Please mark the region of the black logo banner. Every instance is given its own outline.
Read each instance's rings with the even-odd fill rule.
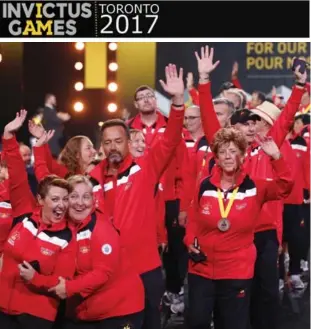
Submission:
[[[296,14],[297,1],[261,1],[183,1],[143,2],[115,2],[93,1],[44,1],[39,2],[31,1],[0,1],[0,37],[7,38],[109,38],[117,37],[122,38],[189,38],[193,37],[204,38],[304,38],[310,37],[309,1],[299,1],[299,15]],[[285,16],[278,9],[281,4]]]

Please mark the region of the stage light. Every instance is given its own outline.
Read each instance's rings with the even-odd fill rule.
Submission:
[[[118,87],[117,83],[113,82],[110,82],[108,85],[108,89],[110,92],[114,92],[117,91]]]
[[[83,69],[83,65],[82,62],[76,62],[74,67],[75,67],[76,70],[82,70]]]
[[[76,42],[75,47],[77,50],[83,50],[85,45],[84,46],[84,42]]]
[[[115,103],[112,103],[108,104],[108,108],[107,106],[108,111],[112,113],[117,111],[118,108],[116,104]]]
[[[118,46],[117,43],[113,42],[111,42],[110,44],[109,42],[108,48],[112,51],[113,51],[117,50]]]
[[[104,123],[105,122],[101,121],[99,123],[98,121],[98,126],[101,127],[102,127]]]
[[[76,91],[82,91],[84,88],[84,86],[82,82],[76,82],[74,87]]]
[[[78,101],[74,103],[74,111],[79,112],[83,111],[84,107],[84,104],[82,102]]]
[[[118,67],[118,64],[114,62],[113,62],[108,65],[110,66],[108,66],[110,71],[117,71]]]

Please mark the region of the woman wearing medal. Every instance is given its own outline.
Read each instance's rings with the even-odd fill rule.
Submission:
[[[211,147],[216,159],[216,164],[210,176],[202,180],[197,190],[189,217],[186,233],[185,242],[191,254],[191,259],[189,263],[189,328],[194,329],[208,328],[212,318],[212,311],[217,312],[217,321],[222,329],[247,329],[249,322],[249,306],[251,279],[254,273],[254,265],[256,257],[256,249],[253,242],[255,225],[257,216],[264,202],[284,198],[290,193],[293,183],[290,172],[277,147],[271,138],[258,139],[258,142],[265,153],[270,156],[276,179],[272,180],[253,180],[245,172],[243,168],[244,157],[248,143],[242,133],[233,128],[223,128],[216,133]],[[202,257],[192,257],[196,254]]]

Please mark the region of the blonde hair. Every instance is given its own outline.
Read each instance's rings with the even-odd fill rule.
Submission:
[[[131,129],[130,132],[130,138],[131,140],[136,137],[137,134],[142,134],[142,135],[145,141],[145,137],[144,134],[141,130],[137,129]]]
[[[91,182],[86,176],[82,175],[73,175],[68,178],[67,177],[67,181],[72,190],[73,190],[76,185],[79,184],[83,184],[88,185],[93,191],[93,186]]]

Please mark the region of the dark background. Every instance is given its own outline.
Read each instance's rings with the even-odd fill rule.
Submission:
[[[255,90],[259,90],[269,94],[273,85],[277,87],[283,85],[291,88],[293,81],[293,75],[290,69],[274,70],[257,70],[253,67],[250,71],[246,69],[247,46],[247,42],[216,42],[208,42],[208,47],[214,47],[214,61],[220,60],[220,64],[211,75],[213,95],[217,94],[221,85],[225,81],[230,81],[231,77],[232,65],[236,60],[239,64],[239,80],[244,90],[249,93]],[[174,63],[184,68],[184,73],[193,72],[195,77],[195,84],[198,80],[197,71],[197,61],[194,54],[196,50],[200,55],[200,50],[202,46],[204,47],[207,43],[198,43],[190,42],[186,43],[179,42],[175,43],[158,43],[157,48],[157,91],[162,89],[158,81],[164,74],[164,67],[169,63]],[[277,43],[273,43],[274,54],[260,54],[256,57],[267,57],[267,64],[270,65],[271,57],[281,57],[285,58],[302,55],[295,52],[297,46],[292,43],[284,43],[286,48],[290,50],[282,55],[277,52]],[[310,43],[308,43],[306,58],[310,58]],[[252,78],[256,75],[259,77]]]
[[[70,113],[72,117],[71,121],[66,124],[66,137],[69,138],[75,135],[82,134],[86,135],[95,140],[98,129],[97,122],[108,118],[103,109],[103,100],[106,92],[99,90],[84,90],[81,92],[74,91],[74,83],[77,81],[83,81],[83,71],[78,71],[74,69],[74,65],[77,60],[83,62],[83,52],[77,52],[73,43],[54,43],[49,42],[41,43],[22,43],[1,44],[1,51],[4,58],[0,64],[0,102],[1,106],[0,119],[0,127],[1,131],[9,120],[13,119],[15,114],[19,109],[23,108],[27,109],[29,117],[33,116],[39,107],[44,105],[44,97],[46,93],[54,93],[57,98],[57,106],[58,110]],[[85,107],[85,111],[78,113],[73,111],[73,103],[79,99],[83,100]],[[29,144],[29,139],[26,124],[18,134],[18,138]]]
[[[95,142],[98,132],[98,122],[112,117],[105,110],[109,96],[106,90],[85,90],[79,93],[74,90],[74,82],[83,80],[84,71],[76,71],[73,64],[79,60],[83,62],[83,53],[76,50],[73,43],[32,42],[30,43],[0,43],[0,49],[3,59],[0,65],[0,102],[1,106],[0,117],[0,126],[1,132],[6,123],[11,120],[19,109],[24,108],[28,110],[30,116],[34,115],[38,108],[44,104],[44,97],[46,93],[53,93],[57,96],[58,110],[69,112],[73,118],[66,126],[66,138],[79,134],[87,135]],[[240,82],[245,90],[250,93],[254,90],[258,89],[268,93],[273,85],[277,86],[284,85],[291,87],[293,82],[291,70],[276,71],[272,70],[266,71],[247,71],[245,66],[246,56],[246,43],[208,43],[215,48],[215,60],[219,59],[221,63],[212,76],[212,82],[213,94],[216,95],[222,82],[230,80],[231,71],[233,62],[237,60],[240,66],[239,75]],[[197,66],[194,51],[199,50],[205,43],[161,43],[157,43],[156,76],[156,81],[164,77],[164,67],[169,63],[175,63],[179,66],[183,66],[185,74],[190,71],[194,73],[197,82]],[[85,110],[80,113],[73,112],[73,102],[79,98],[85,103]],[[28,143],[29,138],[26,125],[19,134],[18,138]],[[248,76],[255,73],[262,76],[257,79],[252,79]],[[133,111],[133,106],[132,102],[124,105]],[[156,89],[162,93],[157,81]],[[307,51],[310,56],[310,44]]]

